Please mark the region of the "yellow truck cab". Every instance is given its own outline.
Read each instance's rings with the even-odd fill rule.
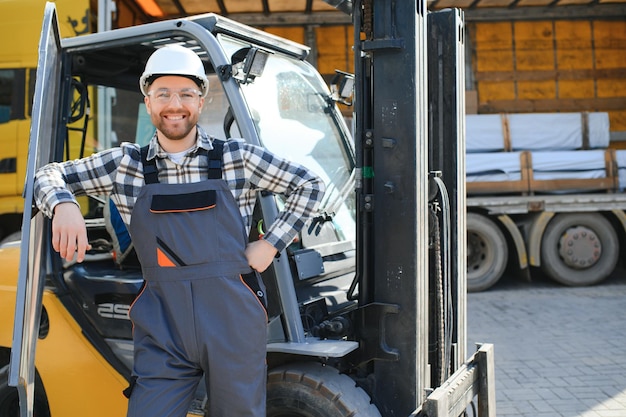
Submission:
[[[0,35],[4,41],[0,50],[0,240],[20,230],[23,205],[22,196],[27,159],[29,131],[30,127],[37,61],[37,47],[41,26],[41,16],[45,2],[41,0],[2,1],[0,17]],[[55,3],[62,13],[59,19],[59,31],[64,38],[89,33],[89,0],[59,0]]]

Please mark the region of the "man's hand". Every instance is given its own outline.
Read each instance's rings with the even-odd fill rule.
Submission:
[[[55,207],[52,225],[52,245],[55,251],[59,252],[61,257],[68,261],[73,260],[76,254],[76,262],[82,262],[85,256],[85,252],[92,248],[88,243],[87,233],[84,219],[78,206],[73,203],[60,203]]]
[[[249,243],[245,251],[245,255],[251,268],[259,272],[262,272],[270,266],[278,250],[270,243],[262,239]]]

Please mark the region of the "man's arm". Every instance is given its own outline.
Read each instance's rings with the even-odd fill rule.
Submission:
[[[274,248],[273,256],[269,256],[269,248],[264,257],[265,268],[270,264],[275,253],[284,249],[293,239],[302,228],[308,219],[316,215],[317,210],[325,191],[325,185],[319,176],[312,171],[303,166],[280,157],[263,148],[244,143],[237,143],[229,142],[229,146],[240,146],[239,150],[245,177],[256,190],[265,190],[286,196],[285,204],[275,220],[267,229],[262,240]]]
[[[113,181],[124,155],[137,150],[130,146],[123,146],[101,152],[79,160],[67,161],[63,163],[51,163],[39,169],[35,177],[35,198],[37,205],[47,217],[52,218],[52,246],[65,260],[70,261],[76,256],[76,260],[81,263],[84,259],[85,252],[90,249],[85,222],[75,196],[88,194],[107,195],[111,193]]]
[[[85,252],[92,247],[88,243],[87,232],[85,222],[79,207],[75,203],[69,202],[57,204],[54,209],[54,213],[52,221],[52,243],[54,250],[60,253],[60,256],[69,262],[76,256],[77,262],[82,262],[85,256]]]

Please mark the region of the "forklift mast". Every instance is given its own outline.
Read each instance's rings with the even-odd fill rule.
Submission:
[[[357,154],[357,166],[361,169],[362,179],[361,188],[357,188],[358,211],[357,262],[361,276],[359,295],[363,310],[373,312],[364,316],[374,320],[363,327],[370,328],[375,322],[380,323],[378,349],[374,365],[375,386],[371,394],[382,415],[408,415],[424,401],[426,387],[430,386],[427,378],[428,366],[428,143],[426,57],[426,17],[425,2],[407,1],[374,1],[357,4],[355,19],[355,77],[358,85],[355,94],[355,146]],[[361,41],[359,31],[365,36]]]
[[[480,415],[495,415],[494,392],[487,362],[492,361],[491,347],[485,345],[472,361],[466,362],[466,295],[464,125],[464,31],[462,11],[446,10],[434,13],[427,12],[425,0],[357,0],[354,5],[355,45],[355,148],[360,180],[357,184],[357,271],[359,278],[359,303],[362,307],[362,329],[378,329],[362,333],[361,347],[372,356],[372,399],[383,416],[436,415],[462,415],[470,400],[478,393]],[[474,376],[458,384],[468,373]]]

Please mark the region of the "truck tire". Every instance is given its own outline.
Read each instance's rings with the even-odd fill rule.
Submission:
[[[585,286],[599,283],[612,273],[617,263],[619,255],[619,244],[617,235],[614,228],[608,220],[598,213],[562,213],[554,216],[547,226],[542,238],[541,251],[541,267],[544,273],[557,282],[569,286]]]
[[[350,377],[341,374],[334,368],[311,362],[286,365],[273,369],[268,374],[267,397],[267,417],[380,417],[381,415],[375,406],[371,402],[369,397]]]
[[[505,271],[508,259],[508,248],[506,239],[503,233],[494,221],[485,216],[475,213],[467,213],[467,288],[469,292],[474,292],[483,291],[493,286],[501,277]]]
[[[5,417],[20,417],[19,398],[17,388],[8,385],[8,379],[9,365],[7,365],[0,370],[0,416]],[[46,395],[44,391],[43,384],[38,374],[37,373],[35,380],[35,392],[33,414],[34,417],[50,417],[50,413]]]

